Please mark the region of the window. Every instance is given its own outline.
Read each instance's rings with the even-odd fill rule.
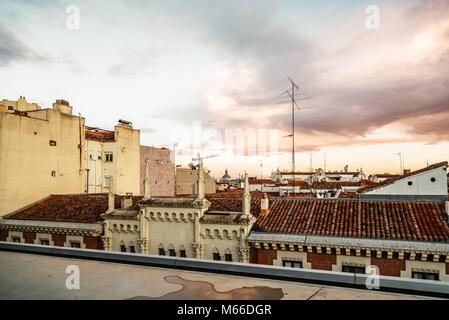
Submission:
[[[439,275],[438,273],[422,272],[418,272],[412,271],[412,278],[418,279],[431,280],[439,280]]]
[[[126,252],[126,246],[123,244],[121,244],[120,247],[120,251],[122,252]]]
[[[52,177],[56,177],[56,171],[52,171],[51,174]]]
[[[221,260],[220,255],[219,253],[213,253],[213,260],[219,260],[217,261]]]
[[[176,253],[174,249],[169,249],[169,255],[172,256],[176,256]]]
[[[284,267],[297,268],[302,268],[302,263],[301,261],[297,261],[283,260],[282,263]]]
[[[49,145],[52,146],[56,146],[56,141],[54,140],[49,140]]]
[[[345,272],[352,273],[365,274],[365,267],[357,266],[353,266],[345,265],[343,266],[342,267],[342,271]]]
[[[112,177],[110,176],[105,176],[105,188],[111,188],[111,183]]]
[[[97,176],[96,179],[97,180],[96,183],[97,186],[101,186],[102,182],[102,177],[101,176]]]
[[[49,239],[40,239],[40,244],[43,245],[50,245]]]
[[[74,241],[70,243],[72,248],[80,248],[81,246],[80,247],[80,242],[76,242]]]
[[[106,153],[105,151],[105,162],[113,162],[113,154],[112,152],[108,152]]]
[[[412,181],[408,181],[408,185],[410,186],[414,183]]]
[[[163,248],[159,248],[159,255],[164,256],[165,256],[165,250]]]
[[[14,110],[13,106],[8,106],[8,110]]]
[[[232,254],[225,254],[225,261],[232,261]]]
[[[89,160],[94,160],[93,155],[93,151],[88,151]]]
[[[102,153],[103,152],[99,151],[97,153],[97,158],[98,160],[102,160]]]
[[[19,237],[12,237],[12,241],[16,243],[21,243],[21,238]]]
[[[437,180],[433,177],[429,180],[431,180],[431,182],[435,182]]]
[[[134,245],[131,245],[130,247],[130,251],[131,253],[135,253],[135,249]]]
[[[180,257],[186,257],[186,253],[185,250],[180,250]]]

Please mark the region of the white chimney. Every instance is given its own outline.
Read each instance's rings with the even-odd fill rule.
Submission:
[[[264,193],[264,197],[261,200],[261,209],[260,213],[262,216],[268,214],[269,212],[269,200],[266,193]]]

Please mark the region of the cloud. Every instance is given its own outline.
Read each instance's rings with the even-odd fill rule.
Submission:
[[[272,98],[275,93],[288,86],[285,74],[305,81],[311,89],[312,100],[304,104],[318,106],[313,110],[301,111],[297,118],[297,130],[310,135],[327,134],[343,136],[349,138],[362,137],[379,128],[394,123],[408,125],[408,133],[420,140],[426,135],[431,141],[440,139],[446,140],[449,134],[449,126],[441,125],[449,113],[449,75],[442,70],[449,70],[449,3],[445,1],[422,1],[413,7],[401,6],[394,18],[386,21],[378,31],[367,30],[358,34],[348,43],[340,43],[338,50],[328,51],[319,49],[321,40],[310,41],[280,22],[276,6],[270,2],[262,2],[258,8],[252,10],[244,5],[236,7],[233,3],[227,4],[220,3],[214,10],[204,9],[207,13],[212,12],[205,20],[206,36],[230,62],[234,78],[222,87],[222,93],[234,103],[229,109],[238,108],[250,110],[245,116],[231,112],[224,114],[210,107],[204,113],[204,117],[215,119],[212,124],[219,127],[232,125],[244,128],[267,126],[288,132],[291,125],[291,116],[288,111],[288,106],[274,104]],[[240,79],[249,77],[253,79],[246,82]],[[424,122],[418,121],[422,117],[426,117]]]
[[[0,66],[4,67],[14,62],[48,62],[49,57],[34,50],[30,48],[19,39],[18,39],[16,35],[6,28],[0,23]]]
[[[142,49],[134,48],[127,47],[126,49],[122,49],[120,54],[121,58],[120,60],[107,68],[105,72],[108,76],[121,77],[132,77],[139,74],[145,72],[148,76],[148,72],[151,67],[155,65],[160,55],[160,49],[154,46],[143,50]]]

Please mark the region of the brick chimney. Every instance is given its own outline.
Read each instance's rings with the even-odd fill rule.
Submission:
[[[268,197],[266,193],[264,193],[264,197],[261,200],[261,208],[260,213],[262,216],[268,214],[269,212],[269,201]]]
[[[403,171],[403,175],[409,174],[411,171],[410,169],[404,169]]]

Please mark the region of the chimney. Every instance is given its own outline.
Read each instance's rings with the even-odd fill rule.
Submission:
[[[133,203],[132,198],[132,193],[127,193],[121,200],[121,207],[122,209],[126,209],[132,206]]]
[[[266,193],[264,193],[264,197],[261,200],[261,208],[260,215],[263,216],[269,213],[269,201]]]
[[[411,171],[410,169],[404,169],[403,171],[403,175],[409,174]]]

